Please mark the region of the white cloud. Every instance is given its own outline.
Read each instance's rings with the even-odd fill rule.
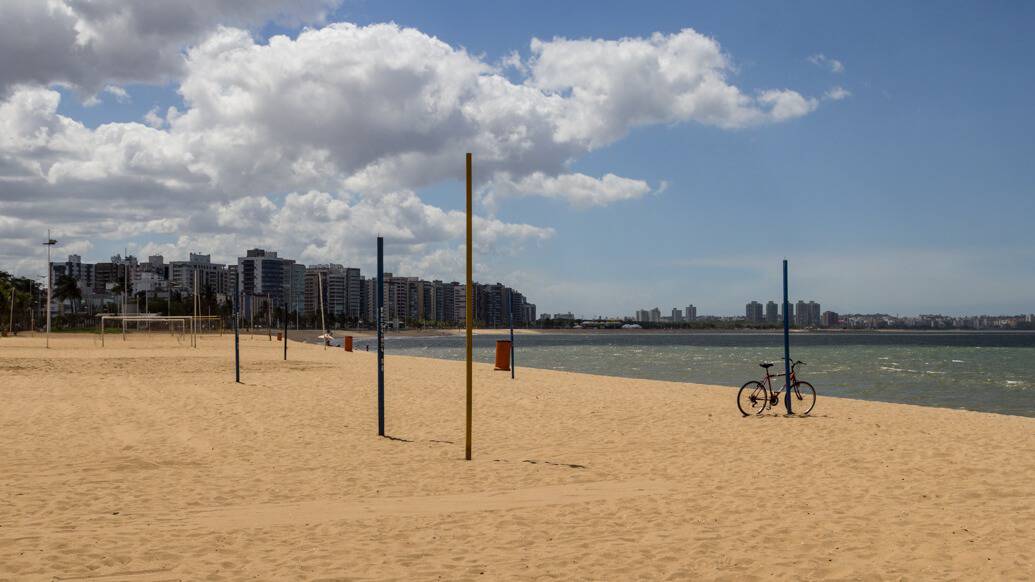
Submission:
[[[829,90],[824,94],[824,98],[829,100],[838,101],[845,99],[851,96],[853,94],[850,91],[840,86],[835,86]]]
[[[494,179],[491,190],[487,196],[491,203],[500,195],[521,196],[536,195],[565,200],[574,206],[584,208],[594,206],[603,206],[620,201],[638,199],[649,193],[651,189],[647,182],[621,177],[609,173],[599,179],[580,173],[564,174],[555,177],[546,175],[541,172],[536,172],[517,180],[513,180],[506,174],[499,175]]]
[[[105,92],[111,95],[120,103],[127,103],[131,101],[131,99],[128,93],[124,88],[114,85],[107,85],[104,89]]]
[[[753,98],[728,82],[732,67],[728,56],[722,52],[718,42],[691,29],[668,35],[656,33],[648,38],[626,38],[615,40],[557,38],[550,41],[533,40],[531,45],[530,76],[526,84],[554,95],[563,95],[563,117],[559,118],[556,136],[562,140],[574,140],[595,148],[624,136],[631,129],[641,125],[690,121],[727,128],[738,128],[766,122],[789,119],[791,110],[785,107],[775,112],[773,105],[791,100],[810,101],[793,91],[765,91],[761,95],[784,94],[780,100]],[[798,116],[807,113],[808,108],[798,108]]]
[[[290,25],[322,22],[329,10],[337,6],[341,0],[186,0],[166,1],[144,0],[5,0],[0,3],[0,52],[4,57],[0,64],[0,98],[17,84],[64,84],[80,88],[88,99],[107,83],[150,82],[176,78],[182,67],[182,49],[194,43],[219,25],[251,27],[273,20]]]
[[[842,62],[836,59],[826,57],[824,54],[819,53],[810,56],[806,59],[811,63],[815,65],[829,70],[830,72],[839,74],[844,72],[845,68]]]
[[[494,205],[509,195],[552,197],[582,208],[641,198],[653,189],[646,181],[606,174],[600,178],[570,171],[570,164],[588,152],[616,141],[638,125],[693,122],[731,128],[785,121],[810,113],[818,102],[791,90],[767,90],[749,97],[727,80],[732,68],[716,41],[692,31],[617,40],[533,40],[523,79],[514,82],[481,58],[414,29],[384,23],[364,27],[343,23],[302,31],[295,39],[279,35],[260,45],[244,30],[219,27],[178,60],[184,109],[150,110],[140,123],[107,123],[92,129],[57,112],[61,95],[52,89],[20,85],[0,105],[0,216],[19,218],[33,216],[62,227],[66,237],[115,238],[131,233],[184,234],[176,245],[213,244],[213,252],[239,252],[246,240],[298,253],[305,260],[328,260],[365,244],[380,231],[395,249],[418,256],[439,252],[462,234],[462,215],[423,203],[414,191],[444,180],[463,180],[463,151],[474,152],[476,183]],[[549,228],[479,218],[479,248],[485,253],[507,247],[501,241],[544,240],[553,233]],[[117,76],[107,75],[100,83],[118,98]]]
[[[813,98],[806,98],[794,91],[782,90],[763,91],[758,98],[759,102],[764,103],[770,106],[769,116],[776,121],[782,121],[802,116],[815,110],[819,102]]]
[[[158,107],[154,107],[144,115],[144,122],[150,127],[157,129],[161,129],[165,124],[165,119],[158,114]]]

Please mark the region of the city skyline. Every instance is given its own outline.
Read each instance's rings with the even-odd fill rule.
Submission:
[[[107,3],[87,10],[77,2],[13,0],[0,5],[0,41],[8,57],[0,68],[0,269],[32,276],[39,269],[42,234],[50,227],[66,252],[101,258],[123,251],[181,257],[198,248],[224,262],[241,248],[272,247],[307,264],[341,262],[372,270],[374,237],[382,233],[392,269],[436,280],[463,274],[463,155],[474,154],[476,276],[534,290],[544,312],[584,309],[586,314],[631,313],[645,304],[682,306],[688,296],[710,313],[738,314],[746,300],[780,291],[780,259],[790,259],[792,295],[822,298],[836,312],[984,314],[1031,312],[1035,301],[1035,232],[1031,228],[1035,119],[1028,115],[1035,48],[1025,26],[1035,15],[1032,5],[872,6],[817,3],[800,12],[738,1],[706,6],[650,1],[638,5],[537,2],[500,6],[461,1],[466,25],[432,4],[410,1],[369,3],[273,1],[215,11],[195,1],[156,16],[135,3]]]
[[[839,314],[866,315],[884,315],[896,318],[918,318],[925,315],[935,315],[953,318],[1028,316],[1034,309],[1006,312],[945,313],[932,309],[922,310],[912,313],[890,312],[868,309],[864,306],[859,308],[817,312],[810,323],[815,326],[824,313],[832,313],[836,318]],[[589,319],[624,319],[632,321],[641,321],[639,316],[640,308],[624,312],[617,310],[606,312],[581,312],[569,308],[549,311],[539,308],[540,313],[570,313],[574,318]],[[725,311],[707,307],[702,312],[694,303],[680,307],[671,307],[672,311],[680,310],[681,316],[693,310],[693,317],[712,318],[733,318],[745,316],[743,303],[739,310]],[[170,268],[170,281],[187,276],[174,267],[188,265],[195,267],[194,257],[223,266],[231,263],[236,264],[240,256],[228,262],[218,259],[213,261],[211,254],[189,251],[187,259],[166,263]],[[759,322],[773,323],[769,316],[770,305],[775,308],[779,318],[778,322],[782,322],[782,314],[781,301],[768,300],[760,305],[763,313]],[[74,253],[67,255],[70,260],[73,256],[84,264],[91,263],[103,263],[108,262],[89,257],[85,258]],[[340,263],[333,262],[321,264],[307,265],[299,263],[300,267],[307,269],[318,267],[345,267]],[[794,320],[798,299],[791,299],[792,324],[800,325],[811,325],[806,323]],[[658,322],[666,318],[671,319],[673,314],[656,306],[660,310]],[[113,262],[123,257],[120,252],[108,258]],[[59,258],[60,242],[55,246],[54,259]],[[127,253],[126,258],[131,257],[135,262],[141,259],[132,253]],[[386,273],[390,274],[395,270],[386,266]],[[428,279],[423,275],[415,275],[420,279]],[[27,276],[19,273],[12,273],[16,276]],[[347,267],[351,270],[360,270],[359,268]],[[752,299],[748,304],[758,302]],[[156,255],[161,259],[165,255]]]
[[[92,316],[101,313],[146,313],[149,300],[166,302],[159,311],[170,308],[185,296],[205,296],[207,304],[229,316],[236,297],[238,311],[246,320],[262,319],[285,310],[322,325],[370,326],[376,317],[377,277],[363,277],[361,269],[334,263],[304,265],[273,250],[249,248],[231,264],[212,262],[211,255],[191,252],[187,261],[167,260],[161,255],[150,255],[145,262],[131,254],[111,256],[109,261],[89,262],[74,254],[67,256],[65,261],[52,260],[49,267],[50,277],[42,282],[45,289],[48,279],[66,295],[50,303],[50,311],[60,313],[67,303],[73,314]],[[428,280],[385,271],[383,288],[386,323],[391,326],[460,325],[466,318],[466,285],[454,280]],[[474,322],[481,327],[526,326],[537,321],[537,308],[522,292],[499,282],[487,283],[475,280],[473,284]],[[64,283],[69,278],[78,292],[72,295]]]

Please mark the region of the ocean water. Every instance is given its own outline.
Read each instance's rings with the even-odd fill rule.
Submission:
[[[819,397],[842,397],[963,409],[1035,417],[1035,332],[796,333],[791,336],[791,357],[807,362],[799,376],[815,385]],[[782,333],[640,333],[600,332],[596,333],[516,335],[516,359],[518,374],[522,366],[616,376],[735,386],[763,376],[757,363],[770,360],[782,366]],[[386,337],[386,353],[458,360],[464,359],[464,337]],[[475,360],[493,362],[496,336],[475,336]]]

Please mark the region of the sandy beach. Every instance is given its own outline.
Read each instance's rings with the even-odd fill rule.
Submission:
[[[232,335],[202,337],[197,350],[159,334],[110,339],[103,349],[95,336],[52,335],[50,351],[37,336],[0,339],[0,580],[455,580],[916,579],[1025,580],[1035,573],[1035,454],[1035,419],[852,400],[821,397],[811,418],[739,417],[732,388],[520,369],[516,381],[484,364],[475,367],[474,461],[464,462],[464,364],[391,355],[386,359],[388,439],[376,437],[376,355],[291,342],[288,362],[281,360],[282,345],[259,334],[242,338],[242,385],[233,382]]]

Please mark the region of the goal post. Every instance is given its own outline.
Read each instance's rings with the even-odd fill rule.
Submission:
[[[105,334],[108,321],[116,321],[121,323],[121,332],[124,340],[126,339],[127,327],[129,323],[136,323],[138,330],[140,323],[166,323],[171,334],[175,334],[175,326],[179,323],[179,332],[180,340],[187,332],[188,323],[191,318],[190,316],[131,316],[103,315],[100,319],[100,324],[99,329],[102,347],[105,347]]]

